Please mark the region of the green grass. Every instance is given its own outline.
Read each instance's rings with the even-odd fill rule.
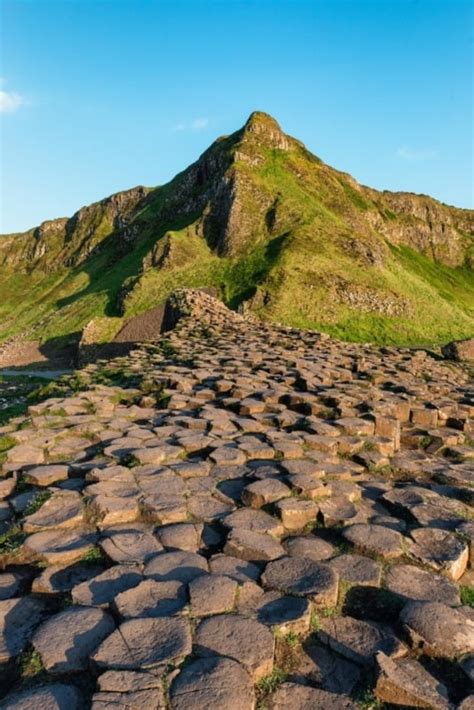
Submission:
[[[460,585],[460,595],[462,604],[467,606],[474,607],[474,587],[465,585]]]
[[[289,151],[271,148],[269,143],[251,133],[238,133],[221,140],[208,150],[233,188],[237,205],[226,251],[220,243],[227,224],[223,223],[221,198],[213,196],[219,172],[203,171],[202,179],[190,183],[188,170],[163,187],[148,191],[146,199],[129,218],[134,240],[127,242],[115,231],[106,205],[98,203],[85,210],[71,237],[63,243],[60,230],[49,238],[48,249],[31,274],[9,266],[1,268],[0,341],[22,331],[56,349],[77,338],[84,325],[92,320],[96,343],[105,342],[114,337],[124,321],[161,303],[177,288],[214,286],[231,309],[249,301],[255,314],[264,319],[322,331],[343,340],[404,345],[432,345],[471,335],[474,328],[474,280],[472,268],[451,268],[405,246],[392,246],[372,226],[371,215],[383,220],[389,229],[417,226],[419,218],[394,211],[393,204],[383,194],[357,187],[348,176],[329,167],[295,142]],[[376,305],[393,302],[405,310],[397,314],[348,306],[347,289],[371,296]],[[7,239],[9,254],[23,253],[33,237],[26,235]],[[447,221],[457,212],[443,206]],[[464,234],[467,261],[470,235]],[[420,205],[430,204],[430,198],[419,197]]]
[[[50,490],[45,490],[37,493],[34,497],[28,504],[24,512],[25,516],[31,515],[38,511],[47,500],[51,497],[52,493]]]

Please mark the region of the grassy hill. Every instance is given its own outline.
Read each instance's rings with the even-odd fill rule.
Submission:
[[[164,186],[152,189],[140,187],[120,193],[78,211],[72,218],[49,221],[28,232],[0,237],[0,276],[3,294],[0,303],[0,342],[15,336],[61,344],[76,336],[87,322],[96,317],[100,340],[111,340],[127,318],[145,311],[164,301],[169,293],[179,287],[215,286],[228,306],[245,309],[264,319],[325,331],[343,339],[399,344],[439,343],[472,335],[474,328],[474,212],[444,205],[428,197],[402,193],[380,192],[360,185],[350,176],[323,163],[296,140],[285,135],[272,117],[254,112],[241,130],[219,139],[192,165]]]

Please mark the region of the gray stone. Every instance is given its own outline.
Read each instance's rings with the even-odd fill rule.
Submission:
[[[378,652],[376,659],[379,673],[375,690],[376,697],[385,702],[400,705],[437,710],[449,710],[452,706],[449,701],[446,687],[427,672],[421,664],[412,659],[406,659],[392,660],[382,652]]]
[[[303,558],[285,557],[268,564],[262,577],[263,586],[290,595],[307,597],[318,606],[332,606],[337,603],[338,589],[338,574],[326,564]]]
[[[53,683],[48,685],[37,688],[32,688],[16,693],[7,696],[2,702],[2,710],[82,710],[84,707],[84,700],[80,692],[75,686],[58,683]]]
[[[258,563],[276,559],[285,555],[285,551],[281,544],[270,535],[240,528],[234,528],[229,534],[224,548],[224,552],[229,555],[248,561]]]
[[[123,618],[171,616],[180,612],[187,603],[187,596],[185,586],[180,582],[172,580],[159,582],[152,579],[146,579],[135,586],[120,593],[115,597],[114,605],[118,612]]]
[[[321,619],[321,628],[318,633],[318,637],[334,651],[355,663],[368,667],[374,663],[375,654],[381,651],[393,657],[399,657],[405,653],[405,649],[399,640],[389,631],[372,622],[368,622],[350,617]]]
[[[458,587],[443,576],[433,574],[412,565],[395,565],[386,573],[384,586],[390,591],[396,594],[408,602],[410,600],[440,602],[452,606],[456,606],[460,604],[460,599]]]
[[[136,586],[142,581],[143,577],[141,573],[135,567],[122,565],[118,565],[107,570],[90,580],[83,582],[72,589],[72,598],[75,603],[86,606],[106,607],[112,602],[119,593]]]
[[[206,559],[200,555],[191,552],[181,551],[163,553],[158,555],[146,563],[144,571],[145,576],[150,577],[158,581],[176,580],[187,584],[197,577],[208,572],[208,565]]]
[[[333,545],[323,540],[312,535],[286,538],[283,544],[289,556],[294,557],[300,557],[316,561],[320,561],[328,559],[335,553],[335,549]]]
[[[328,649],[310,642],[309,644],[305,644],[297,670],[291,674],[290,679],[295,680],[304,684],[311,683],[331,692],[342,694],[350,694],[359,681],[361,674],[359,666],[339,656]]]
[[[153,668],[160,665],[181,660],[191,652],[192,642],[190,627],[186,620],[176,617],[156,618],[134,619],[126,621],[103,642],[92,657],[93,661],[101,668],[109,668],[119,670],[137,670],[141,668]]]
[[[100,609],[80,607],[70,607],[48,620],[37,629],[32,640],[35,650],[40,654],[43,664],[47,671],[53,674],[72,673],[86,670],[89,657],[101,642],[115,630],[115,624],[111,616]]]
[[[228,657],[242,664],[248,670],[255,682],[256,681],[272,672],[275,641],[272,633],[262,624],[254,620],[231,614],[209,617],[201,622],[197,629],[195,643],[195,652],[200,656],[205,657],[218,655]]]
[[[307,599],[294,597],[284,596],[277,592],[266,592],[259,598],[255,608],[255,612],[257,620],[271,627],[280,633],[285,635],[290,633],[301,634],[305,634],[309,631],[311,616],[311,604]]]
[[[0,663],[5,663],[20,654],[30,640],[35,629],[47,614],[45,602],[32,596],[0,601]]]
[[[174,679],[170,689],[170,702],[172,710],[221,710],[225,708],[243,710],[254,710],[255,700],[252,679],[247,670],[239,663],[228,658],[210,657],[200,659],[184,667]]]
[[[335,710],[358,710],[358,706],[347,696],[333,693],[317,688],[302,685],[295,683],[286,682],[266,700],[266,707],[271,710],[306,710],[320,708]]]
[[[229,612],[234,609],[238,585],[236,581],[227,576],[212,574],[198,577],[189,584],[189,589],[191,610],[194,615],[199,617]]]
[[[356,524],[345,529],[342,534],[346,540],[353,544],[355,548],[365,553],[378,555],[386,559],[397,557],[402,554],[402,538],[401,534],[388,528],[376,525],[366,524]]]
[[[433,656],[452,658],[465,654],[474,652],[474,621],[458,610],[437,602],[408,602],[401,612],[400,619],[409,633],[413,647]]]
[[[378,587],[381,581],[382,569],[381,565],[372,559],[355,554],[342,554],[329,561],[328,564],[337,571],[341,579],[354,585],[365,585]]]
[[[436,570],[442,572],[454,580],[459,579],[465,571],[469,558],[469,550],[467,545],[456,537],[453,533],[442,530],[430,528],[420,528],[422,529],[413,530],[411,534],[414,542],[410,544],[410,553],[418,560]]]

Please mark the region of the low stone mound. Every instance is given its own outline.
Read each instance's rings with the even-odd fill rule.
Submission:
[[[445,358],[450,360],[474,362],[474,337],[468,339],[453,341],[442,347],[442,352]]]
[[[245,320],[243,316],[229,309],[219,300],[212,295],[202,290],[192,289],[180,289],[173,293],[166,302],[162,328],[162,332],[173,330],[181,320],[186,319],[194,320],[202,324],[215,325],[227,325],[230,323],[241,323]]]

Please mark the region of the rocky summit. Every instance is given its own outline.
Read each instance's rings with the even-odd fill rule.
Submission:
[[[318,330],[344,340],[402,345],[438,344],[472,337],[474,330],[474,211],[447,206],[427,196],[370,189],[313,155],[301,142],[285,134],[274,118],[262,112],[253,112],[243,127],[231,135],[218,138],[196,161],[163,187],[135,187],[80,209],[71,217],[47,221],[25,233],[0,236],[0,281],[3,289],[0,310],[0,367],[69,358],[83,335],[90,346],[111,342],[134,342],[150,336],[150,328],[170,294],[178,288],[211,288],[229,308],[254,315],[265,322]]]
[[[473,483],[474,393],[465,366],[419,350],[343,343],[320,333],[261,323],[230,311],[206,293],[182,290],[171,299],[169,331],[122,357],[90,364],[44,389],[47,398],[1,428],[0,527],[0,707],[6,710],[139,708],[181,710],[288,710],[380,708],[473,708],[474,621],[472,487]]]

